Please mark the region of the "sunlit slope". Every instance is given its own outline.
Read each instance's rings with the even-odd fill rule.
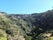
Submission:
[[[6,16],[5,14],[0,13],[0,29],[4,30],[6,33],[7,34],[7,39],[10,40],[12,39],[12,40],[15,40],[18,39],[19,40],[19,39],[22,40],[21,38],[23,38],[24,39],[24,37],[21,37],[21,35],[20,35],[20,29],[19,26],[17,25],[12,21],[8,17],[8,16]],[[1,40],[4,38],[1,38]],[[20,36],[18,37],[18,36]],[[21,33],[22,33],[22,32]],[[2,33],[1,33],[2,34]],[[16,36],[17,36],[17,37]],[[16,37],[16,38],[15,38]],[[20,38],[19,37],[20,37]]]
[[[0,31],[2,35],[3,31],[5,35],[6,34],[5,38],[3,37],[0,38],[2,40],[3,38],[9,40],[53,40],[53,10],[49,10],[49,11],[38,14],[39,13],[29,14],[24,15],[26,14],[21,15],[23,14],[7,14],[4,12],[0,12],[0,27],[1,31]],[[6,38],[6,36],[7,36],[7,37]]]
[[[0,40],[7,40],[7,35],[4,30],[1,30],[0,28]]]

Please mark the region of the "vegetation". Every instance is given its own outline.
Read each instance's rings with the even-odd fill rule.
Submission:
[[[7,40],[7,35],[4,30],[1,30],[0,28],[0,40]]]
[[[27,14],[26,15],[24,14],[20,15],[22,14],[8,14],[4,12],[0,12],[0,40],[53,40],[53,10],[51,10],[41,13]]]

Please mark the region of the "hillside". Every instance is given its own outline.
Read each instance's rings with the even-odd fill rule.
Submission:
[[[53,10],[50,10],[42,13],[38,13],[28,14],[8,14],[4,12],[0,12],[0,40],[53,40]]]

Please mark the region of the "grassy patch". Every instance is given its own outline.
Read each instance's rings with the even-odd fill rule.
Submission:
[[[7,40],[7,36],[5,32],[4,31],[0,29],[0,40]]]

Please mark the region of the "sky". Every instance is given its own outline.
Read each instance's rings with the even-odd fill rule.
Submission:
[[[45,12],[45,11],[53,9],[53,0],[0,0],[0,12],[6,12],[10,14],[27,14],[36,13]]]

